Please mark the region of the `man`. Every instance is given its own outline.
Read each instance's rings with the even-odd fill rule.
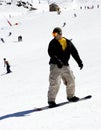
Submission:
[[[5,57],[4,60],[4,68],[6,65],[7,73],[10,73],[11,72],[10,68],[10,64],[9,63],[6,59]]]
[[[54,38],[50,41],[48,49],[48,53],[50,57],[50,62],[49,60],[50,67],[49,84],[50,82],[48,93],[48,101],[49,107],[55,107],[56,105],[55,101],[60,85],[61,79],[62,79],[64,84],[66,85],[66,89],[67,99],[72,102],[75,102],[79,100],[79,97],[76,97],[75,94],[75,78],[72,71],[71,70],[69,66],[69,62],[70,56],[71,54],[73,58],[74,58],[81,70],[83,67],[83,65],[82,60],[81,60],[77,50],[71,41],[62,36],[62,32],[61,28],[57,27],[53,30],[53,34],[52,32]]]

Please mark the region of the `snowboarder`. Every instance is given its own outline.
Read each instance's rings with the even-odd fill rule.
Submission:
[[[48,97],[48,101],[49,107],[55,107],[56,105],[55,101],[60,85],[61,79],[61,77],[65,86],[66,84],[66,88],[67,100],[68,100],[72,102],[75,102],[79,100],[79,97],[76,97],[75,94],[75,78],[73,74],[73,72],[70,68],[69,64],[70,54],[74,58],[81,70],[83,67],[83,65],[82,60],[81,60],[77,50],[71,41],[64,37],[62,37],[62,32],[61,28],[57,27],[55,29],[54,27],[53,33],[52,33],[54,38],[50,41],[48,48],[48,53],[50,57],[50,61],[49,62],[50,66],[49,83]]]
[[[10,73],[11,72],[10,68],[10,64],[9,63],[6,59],[5,57],[4,60],[4,68],[6,65],[7,73]]]

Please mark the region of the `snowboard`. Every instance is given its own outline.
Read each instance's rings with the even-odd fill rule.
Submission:
[[[91,98],[92,96],[93,95],[88,95],[86,96],[81,98],[76,102],[72,102],[68,101],[59,103],[54,107],[44,106],[45,107],[35,108],[34,111],[40,111],[50,109],[59,107],[70,103],[77,103],[77,102],[86,100]]]

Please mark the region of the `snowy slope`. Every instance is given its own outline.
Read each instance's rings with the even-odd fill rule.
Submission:
[[[101,122],[100,124],[101,116],[101,93],[100,95],[101,89],[101,57],[100,53],[101,47],[100,40],[101,42],[101,28],[101,8],[96,8],[92,10],[75,10],[65,11],[60,14],[62,15],[57,15],[57,13],[41,12],[31,12],[21,16],[17,17],[11,17],[9,20],[14,23],[16,22],[20,23],[18,25],[7,28],[7,32],[11,31],[12,33],[11,37],[5,37],[5,44],[0,42],[0,106],[0,130],[63,130],[97,130],[101,130]],[[66,25],[63,29],[63,35],[72,40],[77,48],[84,63],[84,67],[83,70],[79,70],[78,66],[75,61],[71,57],[70,65],[75,75],[76,79],[76,95],[80,97],[90,94],[92,94],[92,99],[72,104],[61,106],[62,107],[47,110],[36,112],[33,110],[37,107],[42,107],[47,105],[48,78],[49,72],[49,67],[48,63],[49,59],[47,52],[48,43],[52,38],[51,33],[54,27],[58,26],[62,27],[65,21]],[[57,96],[56,103],[66,101],[65,87],[62,83],[60,90]],[[5,57],[8,59],[11,65],[12,73],[7,75],[1,75],[6,72],[3,66],[3,58]],[[18,35],[22,35],[24,41],[20,42],[17,42]],[[74,18],[74,13],[76,13],[78,17]]]

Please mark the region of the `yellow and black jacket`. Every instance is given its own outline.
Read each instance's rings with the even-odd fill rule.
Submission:
[[[57,64],[57,65],[61,63],[61,64],[66,65],[68,66],[69,64],[70,55],[72,55],[73,59],[74,58],[80,68],[83,64],[82,65],[82,60],[81,60],[77,50],[71,41],[72,40],[69,40],[65,38],[66,40],[67,45],[66,45],[64,50],[63,48],[59,41],[54,38],[54,39],[51,40],[48,47],[48,53],[50,57],[49,65],[50,64]]]

